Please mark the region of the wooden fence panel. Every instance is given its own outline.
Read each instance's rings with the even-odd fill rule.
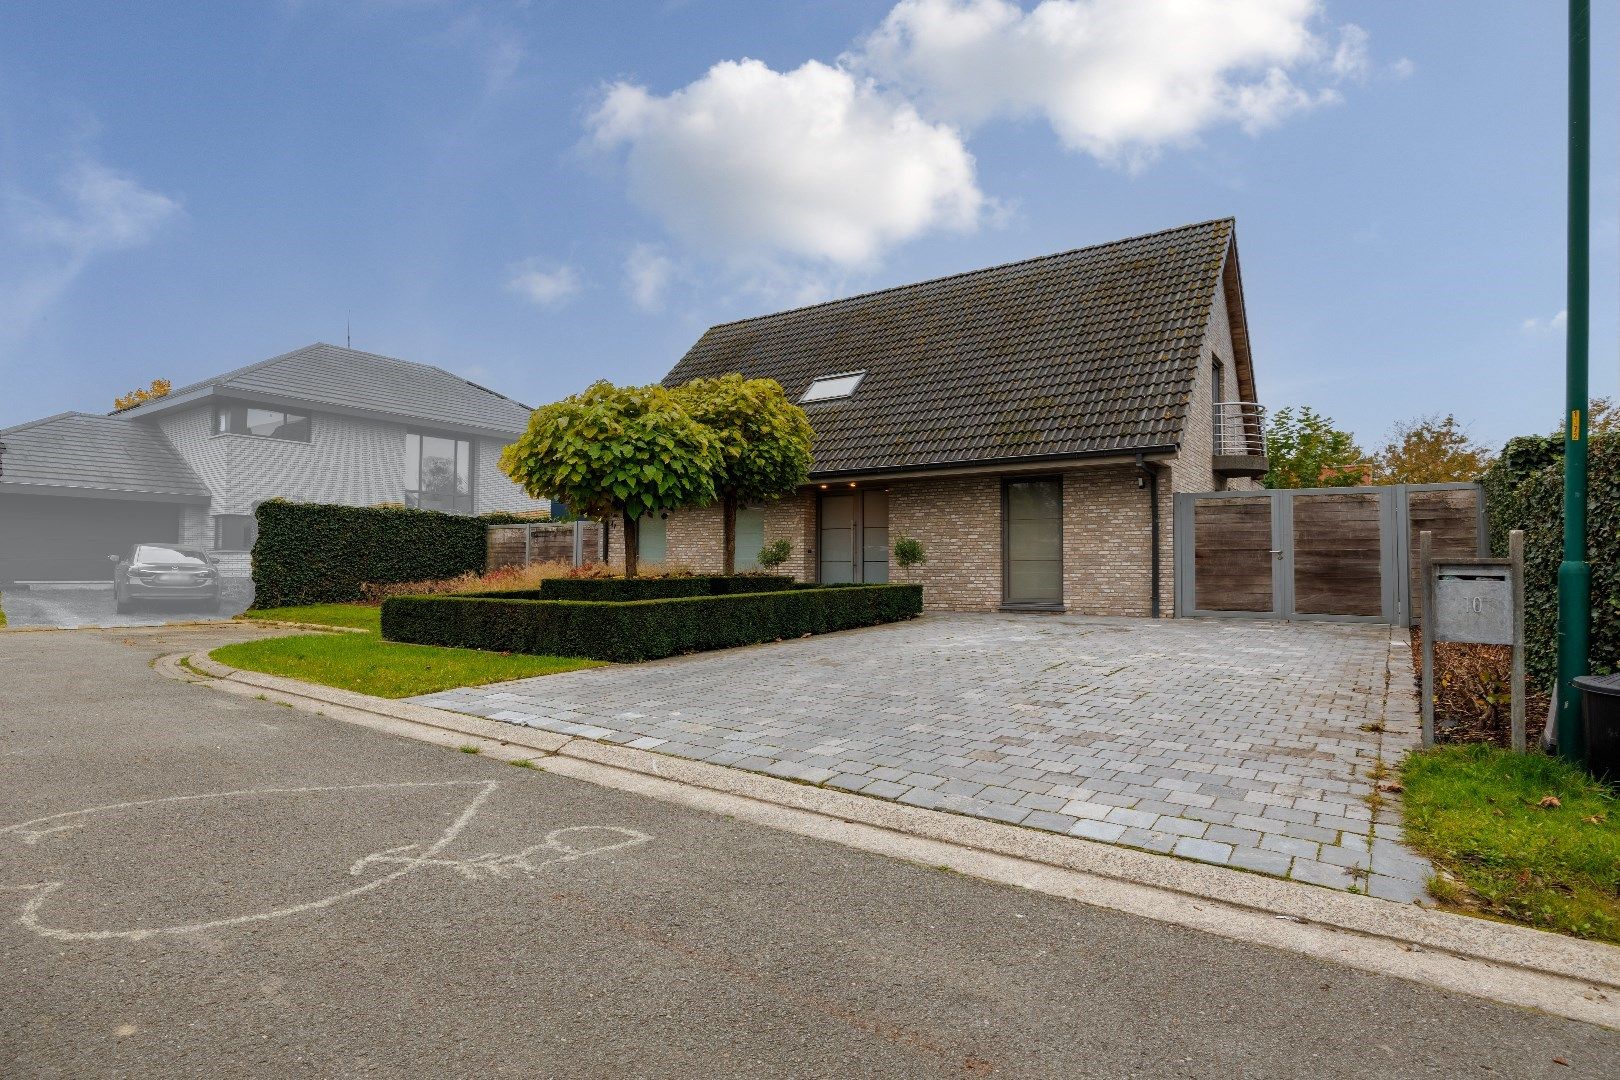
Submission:
[[[574,523],[548,523],[492,525],[488,527],[486,543],[487,567],[491,569],[529,564],[552,562],[574,563]],[[583,561],[587,563],[601,561],[601,526],[596,521],[582,522],[583,540]]]
[[[1270,612],[1273,608],[1272,502],[1267,495],[1254,498],[1197,500],[1194,504],[1195,606],[1204,611]]]
[[[1293,609],[1296,613],[1377,616],[1383,614],[1382,564],[1383,544],[1380,495],[1375,492],[1295,495],[1293,499]]]
[[[1420,532],[1433,532],[1433,553],[1437,561],[1446,558],[1475,558],[1487,554],[1481,547],[1481,497],[1479,488],[1409,490],[1407,497],[1408,535],[1407,539],[1409,588],[1412,625],[1421,623],[1422,593],[1419,542]]]

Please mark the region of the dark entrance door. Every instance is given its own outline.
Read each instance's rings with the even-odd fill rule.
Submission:
[[[824,584],[859,583],[884,583],[888,581],[888,492],[879,490],[822,495],[819,508],[819,581]]]

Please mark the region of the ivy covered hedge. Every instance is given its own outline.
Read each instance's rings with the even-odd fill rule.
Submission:
[[[627,662],[653,660],[677,654],[752,644],[902,620],[922,613],[922,588],[917,585],[868,585],[822,586],[797,584],[776,591],[681,597],[623,602],[540,600],[497,595],[469,596],[396,597],[384,601],[381,625],[385,639],[420,644]]]
[[[1557,571],[1562,558],[1563,505],[1562,438],[1531,436],[1512,439],[1483,478],[1489,534],[1493,555],[1506,556],[1509,530],[1524,529],[1526,536],[1526,658],[1528,678],[1546,687],[1556,675]],[[1588,510],[1588,557],[1591,569],[1591,672],[1608,674],[1620,670],[1620,434],[1594,436],[1589,445]]]
[[[360,600],[362,584],[433,580],[486,569],[486,524],[517,520],[507,515],[472,517],[398,507],[355,507],[270,500],[257,507],[258,537],[251,556],[256,608]]]

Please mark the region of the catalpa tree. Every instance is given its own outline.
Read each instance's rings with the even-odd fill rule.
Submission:
[[[791,493],[807,481],[814,433],[803,410],[788,400],[780,385],[772,379],[745,379],[738,373],[717,378],[692,380],[676,390],[691,415],[710,430],[716,438],[719,458],[713,481],[723,509],[723,572],[728,575],[735,573],[737,510],[741,503],[780,498]]]
[[[499,466],[532,497],[558,499],[576,513],[608,519],[617,514],[623,521],[626,577],[637,575],[640,520],[645,516],[714,501],[721,462],[720,439],[688,411],[681,397],[660,386],[618,387],[601,380],[582,392],[534,411],[524,435],[503,451]]]

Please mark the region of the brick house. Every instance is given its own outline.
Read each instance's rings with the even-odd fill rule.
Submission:
[[[803,581],[890,581],[892,541],[906,535],[922,542],[928,562],[906,574],[923,584],[930,607],[969,610],[1019,609],[1144,616],[1173,611],[1172,494],[1255,486],[1266,465],[1232,219],[1223,219],[711,327],[665,377],[666,386],[729,373],[775,378],[804,407],[816,432],[811,484],[789,498],[739,514],[738,568],[746,568],[765,541],[788,539],[794,551],[786,569]],[[714,572],[722,563],[721,509],[709,506],[642,522],[641,559]],[[608,558],[622,562],[622,530],[613,530]]]
[[[226,571],[246,571],[254,536],[254,508],[269,498],[354,505],[398,503],[457,513],[546,510],[498,469],[499,452],[526,429],[530,408],[434,366],[318,343],[170,391],[168,395],[112,414],[64,413],[0,431],[0,581],[110,578],[108,555],[140,542],[173,542],[218,553]]]

